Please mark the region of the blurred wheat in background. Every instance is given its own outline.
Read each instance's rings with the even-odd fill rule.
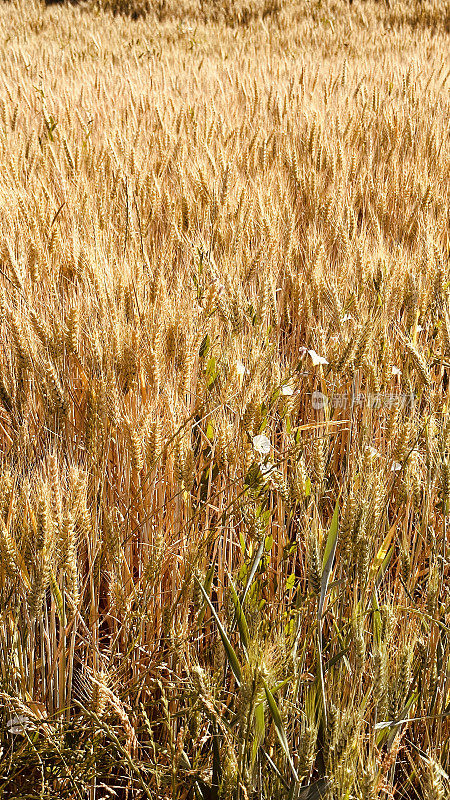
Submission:
[[[171,798],[175,800],[319,800],[438,799],[450,796],[450,631],[448,525],[450,506],[450,138],[449,2],[376,2],[221,0],[179,3],[111,0],[47,8],[35,0],[0,3],[0,796],[6,798]]]

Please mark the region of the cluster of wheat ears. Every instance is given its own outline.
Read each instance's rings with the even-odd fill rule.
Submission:
[[[6,798],[168,798],[184,800],[308,800],[443,799],[450,793],[450,632],[448,523],[450,510],[449,4],[300,1],[268,18],[262,12],[245,26],[223,16],[206,23],[200,10],[159,22],[155,12],[137,21],[100,10],[99,5],[51,7],[21,0],[0,4],[0,796]]]

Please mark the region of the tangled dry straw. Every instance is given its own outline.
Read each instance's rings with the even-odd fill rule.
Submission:
[[[0,796],[7,798],[320,798],[358,800],[448,797],[450,682],[448,518],[450,509],[449,74],[448,4],[300,2],[242,27],[218,4],[215,22],[204,23],[200,11],[158,24],[153,13],[136,22],[89,6],[45,7],[36,2],[1,3],[0,158],[0,550]]]

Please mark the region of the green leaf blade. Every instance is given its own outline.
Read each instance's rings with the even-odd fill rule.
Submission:
[[[210,599],[200,581],[196,578],[198,584],[205,600],[215,620],[225,649],[228,660],[232,671],[239,686],[241,684],[242,676],[242,671],[238,659],[224,628]]]

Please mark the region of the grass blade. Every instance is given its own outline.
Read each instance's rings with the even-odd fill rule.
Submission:
[[[338,537],[339,499],[336,503],[329,531],[323,558],[320,596],[318,608],[318,619],[321,620],[322,616],[323,608],[334,558],[336,550]]]
[[[230,666],[238,684],[240,685],[241,681],[241,668],[238,659],[224,628],[211,601],[206,592],[203,586],[199,580],[195,578],[200,588],[204,598],[216,622],[226,653]]]
[[[241,603],[243,605],[249,590],[261,559],[264,551],[264,539],[260,543],[253,562],[252,566],[245,588],[242,598]]]
[[[294,779],[298,782],[298,776],[291,756],[287,739],[280,713],[272,693],[269,688],[265,680],[263,678],[263,684],[270,713],[276,729],[277,735],[292,772]]]
[[[246,650],[248,650],[248,645],[250,636],[247,621],[234,585],[229,574],[228,573],[228,578],[230,586],[232,598],[235,610],[235,616],[242,643]]]

